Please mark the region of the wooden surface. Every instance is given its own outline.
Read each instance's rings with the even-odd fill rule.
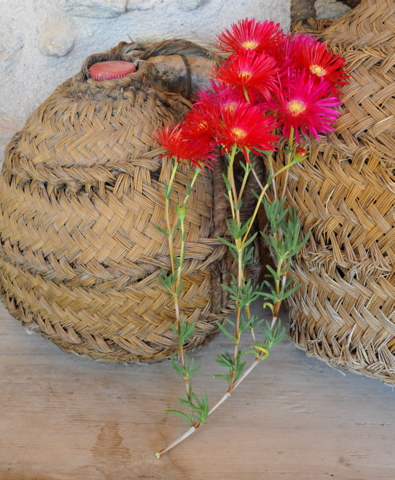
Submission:
[[[230,400],[214,413],[205,426],[193,436],[159,461],[153,454],[185,430],[184,421],[180,418],[163,414],[164,408],[176,408],[175,396],[182,393],[180,384],[169,362],[155,365],[130,367],[98,363],[67,354],[36,334],[30,334],[0,306],[0,480],[185,480],[249,480],[395,480],[395,393],[391,388],[379,382],[349,373],[342,374],[316,359],[307,357],[286,339],[276,347],[268,360],[257,368]],[[196,360],[205,364],[195,381],[196,389],[208,387],[213,401],[222,395],[224,383],[211,377],[212,373],[220,373],[213,358],[228,341],[223,337],[218,337],[209,347],[194,355]]]

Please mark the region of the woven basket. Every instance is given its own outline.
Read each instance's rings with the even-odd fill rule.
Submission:
[[[296,259],[293,274],[302,285],[290,301],[291,335],[295,343],[310,355],[320,358],[331,364],[393,384],[395,379],[395,97],[395,3],[391,0],[364,0],[356,9],[321,32],[321,38],[335,52],[345,56],[351,76],[351,83],[344,88],[342,114],[337,122],[335,132],[325,140],[310,142],[310,157],[291,171],[287,195],[290,202],[298,209],[305,233],[311,231],[310,241]]]
[[[25,325],[38,332],[66,351],[103,361],[130,362],[153,362],[167,358],[176,352],[178,341],[168,325],[175,320],[173,300],[158,280],[161,267],[169,268],[170,262],[166,237],[155,228],[164,227],[164,181],[170,179],[171,163],[158,157],[164,152],[153,140],[153,131],[163,125],[180,121],[190,105],[182,96],[152,88],[149,79],[150,64],[139,59],[137,71],[120,79],[98,82],[89,78],[88,69],[91,64],[105,60],[132,60],[120,54],[91,55],[86,61],[81,72],[61,85],[29,118],[22,132],[17,133],[7,148],[0,183],[1,288],[8,308]],[[180,310],[196,328],[186,348],[194,348],[209,341],[217,332],[216,321],[222,321],[234,308],[219,284],[227,283],[233,265],[226,257],[226,249],[217,239],[217,235],[224,235],[227,212],[221,178],[224,163],[218,161],[213,172],[207,171],[200,175],[190,199],[190,207],[186,220],[186,260],[183,272],[185,287],[180,296]],[[182,166],[176,176],[171,208],[185,195],[187,184],[194,174],[191,167]],[[250,272],[251,277],[260,273],[259,252]]]

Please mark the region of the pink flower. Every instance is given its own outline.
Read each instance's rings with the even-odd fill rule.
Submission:
[[[283,32],[279,29],[280,25],[270,21],[259,22],[254,19],[249,20],[250,19],[239,20],[237,24],[232,24],[230,29],[226,29],[217,36],[220,48],[225,52],[235,53],[240,53],[250,51],[257,53],[263,53],[274,54],[283,40],[284,36]]]
[[[339,87],[348,84],[349,75],[344,68],[345,62],[344,58],[334,54],[328,50],[326,46],[322,43],[310,36],[301,34],[295,34],[291,41],[290,50],[293,65],[298,69],[303,69],[313,76],[318,79],[323,78],[329,82],[332,86],[334,95],[339,93]]]
[[[264,53],[257,55],[252,51],[245,51],[237,55],[233,55],[226,60],[221,66],[214,69],[215,78],[220,81],[241,89],[252,89],[258,91],[266,98],[269,96],[271,90],[275,87],[278,77],[278,69],[274,58]]]
[[[311,77],[304,71],[293,76],[290,83],[285,89],[278,89],[277,94],[273,99],[271,103],[271,107],[278,112],[279,123],[283,126],[283,133],[286,138],[289,138],[291,129],[294,128],[297,141],[300,143],[300,138],[299,129],[305,133],[310,134],[318,138],[320,133],[327,133],[333,130],[332,125],[341,113],[335,108],[341,104],[337,97],[333,96],[331,84],[324,79],[317,80]]]

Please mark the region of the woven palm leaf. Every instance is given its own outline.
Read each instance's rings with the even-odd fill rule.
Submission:
[[[167,358],[177,351],[178,340],[169,326],[175,321],[173,299],[157,279],[162,267],[169,271],[170,263],[166,237],[156,227],[165,228],[164,211],[164,182],[169,180],[172,166],[169,160],[159,158],[164,152],[153,139],[155,129],[181,120],[190,106],[182,96],[154,88],[150,84],[148,62],[136,58],[137,71],[123,78],[98,82],[89,78],[88,69],[91,64],[105,60],[132,60],[120,54],[91,55],[86,61],[81,72],[61,85],[29,118],[22,132],[17,133],[7,149],[0,182],[0,249],[1,289],[10,312],[31,328],[69,352],[103,361],[130,362],[153,362]],[[184,288],[180,296],[180,311],[196,329],[185,348],[195,348],[209,341],[217,332],[216,321],[222,321],[234,308],[220,284],[228,282],[234,264],[226,256],[226,249],[216,237],[226,233],[225,221],[227,212],[221,175],[224,164],[218,161],[213,172],[207,170],[199,176],[191,196],[186,221],[186,259],[183,271]],[[190,166],[181,166],[176,176],[170,210],[183,198],[194,171]],[[259,252],[250,271],[252,276],[259,274]],[[176,252],[180,242],[176,237]]]
[[[309,354],[357,373],[364,374],[391,384],[395,383],[395,88],[395,3],[391,0],[364,0],[357,8],[318,34],[331,49],[346,58],[351,78],[350,84],[344,88],[342,114],[336,124],[335,132],[322,141],[309,141],[310,154],[307,160],[291,171],[287,195],[290,202],[299,212],[305,233],[311,231],[310,241],[294,261],[295,282],[303,284],[290,301],[291,335],[295,343]]]

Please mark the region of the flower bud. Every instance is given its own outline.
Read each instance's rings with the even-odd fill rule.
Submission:
[[[308,153],[305,149],[301,147],[297,147],[295,150],[294,159],[295,161],[299,162],[306,158]]]

